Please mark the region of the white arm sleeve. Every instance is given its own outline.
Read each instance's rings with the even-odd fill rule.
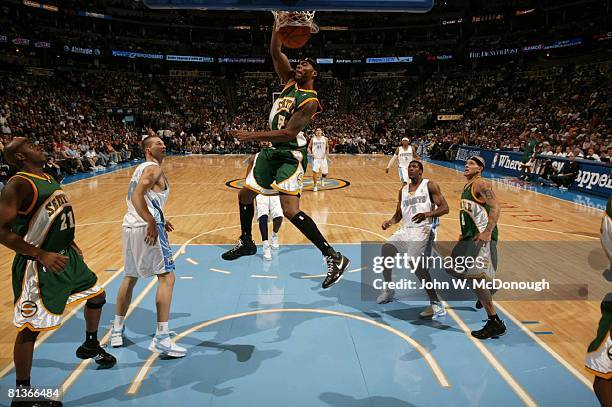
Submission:
[[[389,169],[397,159],[397,154],[394,154],[390,160],[387,166],[387,169]]]

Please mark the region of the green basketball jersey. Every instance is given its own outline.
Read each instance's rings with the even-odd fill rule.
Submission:
[[[474,179],[465,186],[461,196],[461,207],[460,212],[461,232],[464,240],[470,239],[485,230],[489,219],[490,206],[484,202],[479,201],[472,190]],[[498,230],[496,226],[492,232],[491,238],[496,242],[498,239]]]
[[[31,185],[34,191],[32,201],[26,211],[20,211],[12,227],[13,232],[23,237],[25,241],[46,251],[59,252],[67,247],[73,242],[75,234],[75,222],[71,204],[61,187],[53,178],[47,175],[43,177],[33,174],[19,171],[15,176],[27,180]]]
[[[269,116],[269,122],[271,130],[281,130],[285,127],[294,113],[311,100],[317,101],[318,107],[317,113],[322,110],[317,96],[317,92],[313,90],[300,89],[294,80],[290,80],[284,88],[279,96],[274,103]],[[302,129],[296,138],[288,142],[276,142],[271,144],[277,149],[286,150],[296,149],[305,147],[307,143],[304,133],[308,127]]]

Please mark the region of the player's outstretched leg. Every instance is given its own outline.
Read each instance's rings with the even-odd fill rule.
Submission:
[[[97,337],[97,334],[102,308],[106,302],[105,292],[103,290],[101,293],[87,300],[84,309],[84,316],[86,323],[86,341],[76,350],[76,356],[82,359],[88,359],[93,358],[96,363],[102,368],[112,368],[116,363],[116,358],[108,353],[101,347]]]
[[[244,256],[253,255],[257,253],[257,248],[252,238],[252,223],[254,215],[254,206],[253,202],[257,194],[256,192],[243,187],[239,193],[239,206],[241,229],[241,236],[236,246],[221,255],[224,260],[234,260]]]
[[[299,209],[299,197],[295,195],[281,194],[280,197],[284,215],[319,249],[325,258],[328,270],[327,275],[322,284],[322,288],[328,288],[340,280],[344,272],[350,263],[349,259],[333,249],[322,235],[314,221],[306,214]]]
[[[111,347],[119,347],[123,346],[124,333],[125,327],[125,318],[132,299],[133,290],[138,280],[138,277],[125,276],[119,289],[116,301],[116,308],[115,317],[113,321],[113,328],[111,334]]]

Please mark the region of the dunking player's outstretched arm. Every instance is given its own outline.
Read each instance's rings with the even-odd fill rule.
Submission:
[[[48,252],[28,243],[20,236],[13,232],[11,228],[19,212],[26,212],[28,207],[31,205],[34,198],[34,192],[31,185],[26,181],[19,177],[15,177],[7,183],[0,196],[0,243],[10,249],[18,253],[35,259],[48,269],[54,272],[61,272],[64,268],[67,261],[67,257],[54,252]]]
[[[432,181],[428,181],[428,191],[432,201],[433,201],[436,206],[435,209],[429,212],[419,213],[415,214],[412,218],[412,221],[419,223],[428,218],[434,218],[442,216],[449,213],[449,208],[445,198],[444,197],[441,192],[439,185]]]
[[[398,157],[399,151],[399,147],[397,147],[394,154],[390,160],[386,168],[386,171],[384,172],[388,173],[390,168],[397,159]]]
[[[291,116],[285,128],[277,130],[253,132],[238,130],[233,132],[233,136],[237,138],[241,141],[259,141],[282,142],[287,142],[295,139],[300,132],[309,125],[314,115],[317,113],[319,104],[317,100],[311,100],[304,105]]]
[[[131,201],[138,215],[147,223],[147,227],[145,241],[148,245],[153,245],[157,243],[158,233],[156,222],[154,217],[149,210],[145,198],[145,194],[157,184],[163,175],[161,167],[156,165],[152,165],[145,168],[136,187],[133,192],[131,197]],[[169,229],[172,229],[171,224]]]
[[[491,207],[488,216],[488,222],[485,230],[477,235],[474,240],[485,241],[490,241],[491,239],[492,232],[495,228],[499,219],[501,213],[501,209],[499,203],[490,183],[484,180],[478,179],[473,187],[477,198],[484,199],[485,203]]]
[[[294,72],[286,55],[282,51],[282,43],[280,39],[276,30],[276,26],[274,26],[272,33],[270,48],[271,55],[274,66],[276,72],[284,83],[286,83],[294,77]]]
[[[400,222],[402,219],[401,201],[402,197],[402,191],[403,187],[399,191],[397,207],[395,212],[392,218],[382,223],[382,229],[385,230],[389,228],[391,226]]]

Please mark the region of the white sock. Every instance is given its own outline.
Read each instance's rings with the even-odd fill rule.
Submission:
[[[166,322],[158,322],[157,324],[157,328],[156,335],[164,334],[168,334],[169,332],[169,324],[166,320]]]
[[[115,315],[115,317],[113,325],[115,330],[120,330],[123,328],[124,324],[125,316],[123,316]]]
[[[272,237],[277,237],[277,233],[276,232],[272,232]]]
[[[262,243],[263,246],[269,246],[269,242],[268,240],[264,240]]]

